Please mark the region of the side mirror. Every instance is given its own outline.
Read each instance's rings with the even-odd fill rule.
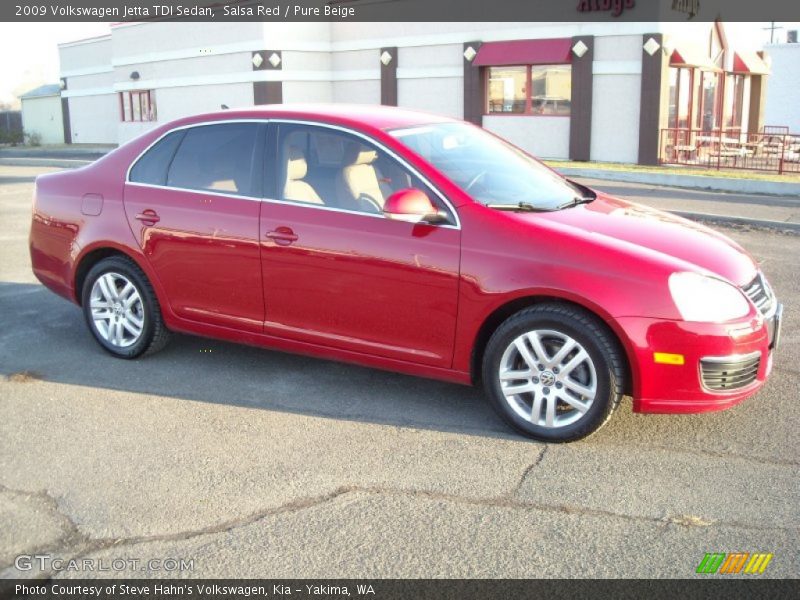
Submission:
[[[405,188],[397,191],[387,198],[383,207],[383,215],[389,219],[413,223],[439,223],[446,220],[446,216],[438,211],[426,193],[418,189],[412,188]]]

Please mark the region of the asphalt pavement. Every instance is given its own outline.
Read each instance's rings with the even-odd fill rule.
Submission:
[[[800,577],[800,477],[799,326],[800,282],[797,273],[800,237],[758,230],[721,229],[754,253],[786,307],[783,336],[772,379],[756,397],[726,412],[682,416],[633,414],[627,400],[604,430],[584,441],[566,445],[536,444],[507,430],[476,389],[188,336],[176,336],[163,352],[134,362],[111,358],[92,340],[79,309],[42,288],[31,273],[27,245],[33,175],[41,169],[0,166],[0,454],[0,577],[57,575],[75,577],[94,573],[13,568],[18,555],[43,554],[56,558],[147,560],[173,558],[193,562],[182,573],[139,563],[93,575],[244,577],[691,577],[706,552],[767,552],[775,554],[763,577]],[[654,206],[676,198],[652,195],[645,199]]]

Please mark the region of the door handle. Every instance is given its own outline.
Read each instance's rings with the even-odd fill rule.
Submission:
[[[152,225],[160,221],[160,217],[158,216],[156,212],[151,209],[147,209],[141,213],[136,215],[136,219],[142,222],[146,225]]]
[[[298,240],[298,237],[290,227],[278,227],[278,228],[265,234],[265,237],[273,240],[277,245],[289,245]]]

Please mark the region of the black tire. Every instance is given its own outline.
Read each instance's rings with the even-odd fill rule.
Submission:
[[[159,304],[150,282],[135,262],[126,257],[113,256],[101,260],[90,269],[85,279],[82,291],[82,307],[87,326],[101,347],[114,356],[121,358],[130,359],[156,352],[164,347],[170,339],[170,333],[164,324]],[[119,274],[132,283],[139,295],[143,312],[143,324],[140,336],[135,342],[128,346],[122,347],[114,345],[104,338],[94,323],[91,306],[91,293],[96,281],[101,277],[110,273]]]
[[[483,385],[489,401],[496,412],[514,429],[531,438],[548,442],[569,442],[585,437],[597,431],[607,422],[619,404],[624,393],[626,373],[626,362],[620,344],[603,322],[592,314],[572,305],[556,303],[545,303],[525,309],[513,315],[500,325],[489,340],[483,356],[482,371]],[[575,422],[558,427],[548,427],[534,423],[532,415],[527,421],[511,406],[512,400],[507,400],[503,392],[499,372],[506,349],[520,336],[535,330],[551,330],[568,336],[583,347],[592,362],[596,391],[593,401],[585,412]],[[530,397],[532,406],[535,393],[529,395],[521,394],[517,397],[523,399]],[[572,409],[569,405],[563,404],[569,415]],[[521,405],[523,400],[513,400]],[[539,380],[535,376],[533,380],[538,384]],[[559,390],[565,385],[559,383]]]

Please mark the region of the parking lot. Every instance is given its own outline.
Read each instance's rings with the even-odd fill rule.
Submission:
[[[771,381],[756,397],[726,412],[690,416],[634,415],[627,401],[599,434],[569,446],[534,443],[509,432],[475,389],[192,337],[177,335],[164,351],[136,362],[117,360],[104,353],[88,333],[79,309],[44,289],[31,274],[27,245],[33,177],[48,168],[0,167],[0,517],[0,576],[41,576],[50,570],[15,571],[13,563],[20,553],[101,559],[188,559],[193,569],[177,573],[138,566],[99,575],[238,577],[691,577],[706,552],[767,552],[775,554],[763,577],[800,577],[800,333],[799,236],[738,229],[723,230],[755,254],[786,308],[782,342]],[[93,573],[63,572],[72,577]]]

